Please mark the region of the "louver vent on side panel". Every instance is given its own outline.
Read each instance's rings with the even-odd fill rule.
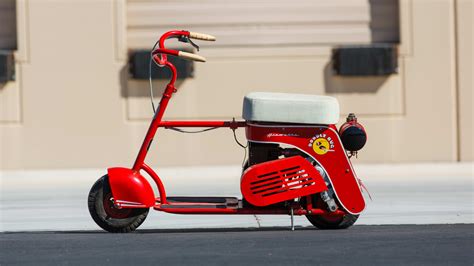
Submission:
[[[242,193],[245,199],[252,204],[258,206],[265,206],[276,203],[320,192],[327,189],[324,181],[317,170],[306,160],[300,156],[293,157],[266,162],[252,166],[245,172],[242,180],[241,187]]]

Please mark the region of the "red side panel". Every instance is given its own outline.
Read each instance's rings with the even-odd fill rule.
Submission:
[[[327,173],[337,197],[344,209],[350,213],[354,214],[358,214],[364,210],[365,206],[365,202],[358,182],[354,171],[344,149],[334,126],[314,126],[308,127],[296,125],[267,125],[249,124],[246,130],[247,138],[250,141],[266,143],[281,143],[288,144],[295,147],[308,154],[321,164]]]
[[[117,205],[124,208],[138,208],[151,207],[155,205],[155,196],[152,188],[146,179],[137,172],[127,168],[109,168],[108,171],[109,181],[113,198]]]
[[[319,172],[312,166],[312,164],[299,155],[293,157],[266,162],[255,165],[247,169],[244,173],[241,182],[241,190],[244,198],[250,203],[256,206],[264,206],[292,199],[317,193],[328,189]]]

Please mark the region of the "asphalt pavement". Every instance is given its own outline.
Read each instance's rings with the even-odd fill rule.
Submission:
[[[287,227],[248,228],[165,230],[152,230],[144,229],[128,234],[114,234],[97,231],[20,232],[0,233],[0,265],[226,265],[474,265],[473,240],[474,224],[453,224],[451,225],[357,225],[347,230],[319,230],[308,227],[300,227],[290,232]]]

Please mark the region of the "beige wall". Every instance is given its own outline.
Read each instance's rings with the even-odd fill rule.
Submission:
[[[241,99],[247,92],[257,90],[295,92],[333,95],[339,99],[343,115],[356,111],[369,133],[369,142],[359,156],[359,161],[375,162],[456,161],[460,153],[463,160],[472,160],[472,149],[460,148],[471,144],[472,124],[471,100],[464,100],[472,95],[472,75],[462,74],[472,70],[472,60],[456,62],[457,55],[472,55],[472,48],[463,48],[464,38],[455,38],[460,31],[472,31],[472,27],[455,31],[455,25],[472,18],[472,10],[456,20],[456,2],[447,0],[402,0],[400,6],[401,39],[399,65],[399,73],[386,78],[342,78],[333,76],[330,72],[331,45],[308,45],[298,48],[287,46],[203,49],[202,54],[208,57],[208,63],[196,65],[195,78],[182,81],[166,115],[168,119],[200,118],[209,119],[227,119],[241,116]],[[0,169],[39,168],[102,167],[113,165],[131,165],[148,126],[148,119],[151,115],[146,82],[129,80],[124,69],[126,62],[127,37],[126,6],[123,1],[99,1],[19,0],[17,4],[18,23],[17,80],[0,86]],[[239,164],[244,153],[234,142],[230,130],[222,129],[198,135],[185,135],[164,130],[160,131],[147,160],[152,165]],[[460,114],[458,126],[458,98]],[[242,129],[239,136],[243,139]]]
[[[473,50],[474,44],[473,40],[474,36],[474,1],[470,0],[457,0],[456,10],[457,16],[457,64],[458,86],[459,129],[460,159],[463,161],[472,161],[474,158],[473,152],[474,148],[473,138],[474,134],[473,127],[473,123],[474,119],[473,110],[474,94],[473,96],[474,85],[473,81],[474,71],[473,65],[474,59],[474,55]]]

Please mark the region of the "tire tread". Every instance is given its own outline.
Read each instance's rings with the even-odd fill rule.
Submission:
[[[105,191],[110,190],[108,182],[108,176],[106,175],[98,179],[92,187],[89,193],[88,198],[88,206],[89,212],[92,218],[96,223],[99,226],[103,229],[109,232],[116,233],[128,233],[136,230],[145,220],[150,209],[146,208],[134,209],[134,216],[124,219],[114,219],[118,224],[114,224],[109,222],[102,218],[98,211],[106,212],[103,210],[98,210],[96,205],[102,206],[103,209],[102,199],[99,194],[104,194],[104,189]],[[130,219],[129,222],[125,220]]]

